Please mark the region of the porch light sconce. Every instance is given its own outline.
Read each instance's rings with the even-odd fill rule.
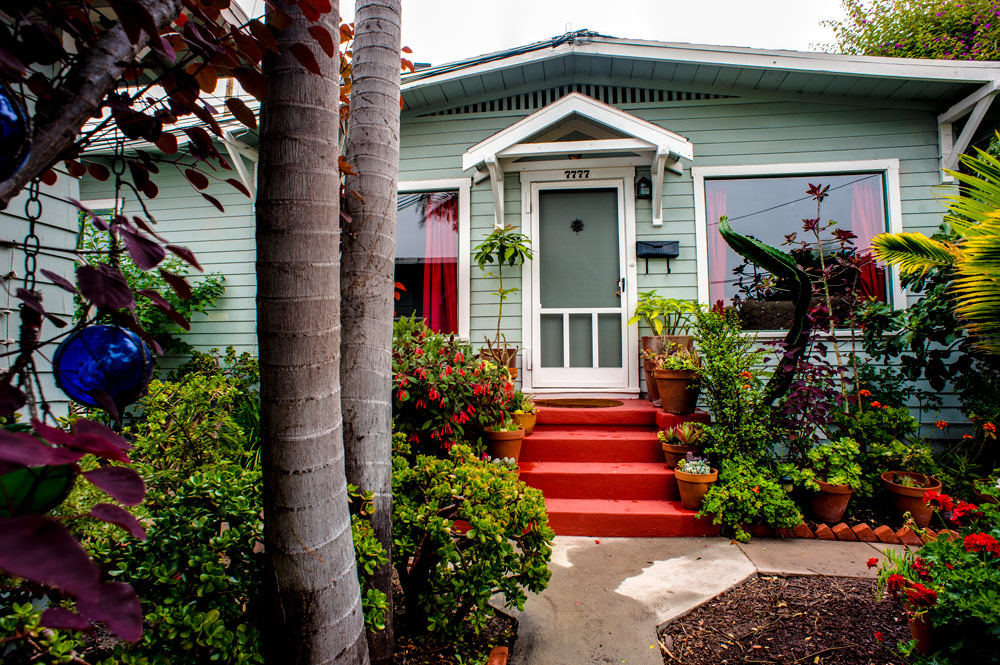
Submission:
[[[679,255],[679,241],[637,241],[636,246],[636,254],[637,258],[643,258],[646,262],[646,274],[648,274],[648,262],[650,258],[659,259],[666,259],[666,266],[668,275],[671,272],[669,262],[670,258],[677,258]]]
[[[584,224],[582,220],[578,219],[574,219],[570,224],[570,229],[578,235],[584,228]]]
[[[648,200],[652,198],[652,184],[649,178],[643,177],[636,182],[636,198]]]

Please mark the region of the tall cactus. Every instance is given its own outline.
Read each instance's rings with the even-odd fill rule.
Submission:
[[[786,393],[792,382],[798,362],[807,347],[806,342],[808,335],[806,323],[812,297],[812,282],[808,274],[799,267],[791,255],[755,239],[743,235],[733,230],[727,219],[724,215],[719,222],[719,231],[726,243],[736,252],[760,268],[789,285],[794,305],[794,318],[785,339],[785,349],[792,354],[783,357],[765,387],[765,400],[770,404]]]

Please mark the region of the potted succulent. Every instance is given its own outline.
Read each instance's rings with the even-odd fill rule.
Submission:
[[[686,334],[692,323],[691,318],[698,306],[694,301],[659,297],[655,290],[639,293],[634,315],[628,320],[628,326],[642,320],[654,334],[650,336],[641,336],[640,341],[640,350],[649,399],[655,403],[659,400],[657,385],[652,376],[654,356],[664,351],[671,343],[681,344],[689,349],[693,349],[693,337]]]
[[[525,431],[512,420],[508,418],[501,423],[484,431],[488,452],[491,458],[512,458],[517,462],[519,458]]]
[[[530,435],[535,427],[537,416],[537,409],[531,396],[519,390],[515,390],[512,404],[513,408],[511,416],[515,423],[524,429],[525,436]]]
[[[718,470],[710,467],[708,460],[697,456],[690,452],[680,461],[675,471],[675,476],[683,508],[690,510],[699,510],[703,501],[704,497],[718,478]]]
[[[473,258],[486,277],[497,277],[498,289],[492,295],[498,296],[498,310],[496,334],[493,339],[486,338],[486,348],[480,350],[480,356],[510,369],[511,377],[516,378],[517,374],[516,361],[517,347],[508,346],[505,337],[501,332],[503,304],[510,295],[520,290],[515,287],[505,289],[503,283],[502,268],[505,263],[512,268],[521,266],[533,257],[529,238],[516,230],[513,226],[496,227],[473,249]],[[487,271],[487,264],[495,264],[497,269],[495,274]]]
[[[861,466],[858,460],[860,453],[860,445],[846,436],[835,441],[831,441],[814,447],[807,452],[809,467],[802,469],[784,466],[779,470],[797,484],[814,492],[809,498],[810,507],[814,515],[822,522],[835,523],[841,520],[854,492],[861,489],[863,483]]]
[[[654,361],[653,377],[658,387],[662,410],[669,413],[686,414],[695,410],[699,393],[697,378],[697,371],[700,366],[700,361],[697,352],[676,344],[671,344],[666,353],[658,355]]]
[[[881,482],[883,487],[892,497],[896,510],[901,516],[908,512],[916,524],[921,527],[927,527],[933,513],[932,509],[923,502],[923,497],[927,491],[941,492],[942,488],[941,482],[932,476],[906,471],[887,471],[881,474]]]
[[[680,461],[690,453],[700,454],[701,450],[701,441],[704,435],[703,424],[689,421],[680,424],[670,429],[658,432],[657,436],[660,442],[666,462],[671,469],[676,469]]]

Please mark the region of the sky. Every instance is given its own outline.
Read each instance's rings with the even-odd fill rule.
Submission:
[[[842,18],[840,0],[509,0],[489,2],[470,0],[403,0],[402,43],[414,50],[410,58],[415,62],[437,65],[547,39],[572,30],[586,29],[615,37],[663,41],[792,50],[820,50],[819,45],[832,41],[832,30],[819,25],[820,21]],[[260,15],[265,0],[237,0],[253,15]],[[354,1],[342,0],[340,10],[345,20],[353,21]]]

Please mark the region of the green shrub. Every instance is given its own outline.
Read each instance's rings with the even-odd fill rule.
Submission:
[[[436,636],[456,636],[470,629],[478,633],[492,613],[489,601],[493,593],[503,593],[506,605],[523,609],[525,590],[540,592],[551,576],[547,566],[551,556],[552,531],[549,527],[542,493],[521,483],[513,472],[481,460],[467,446],[455,445],[447,459],[420,454],[411,465],[408,447],[398,434],[395,441],[398,454],[393,458],[393,555],[403,591],[407,619],[415,630],[425,629]],[[460,529],[454,521],[463,520],[469,529]]]
[[[147,541],[135,541],[107,553],[104,563],[112,577],[132,584],[144,604],[144,634],[136,644],[118,643],[104,665],[180,665],[213,662],[237,664],[263,662],[259,647],[260,606],[259,589],[264,567],[259,473],[234,467],[199,471],[170,491],[151,488],[145,504],[150,513]]]
[[[45,606],[40,597],[23,596],[24,602],[16,602],[11,599],[20,595],[15,588],[4,592],[0,592],[0,654],[4,665],[70,664],[82,662],[79,658],[85,646],[81,634],[75,631],[55,630],[39,627],[39,621]]]
[[[466,443],[481,452],[483,448],[480,441],[483,431],[508,419],[513,408],[513,385],[506,369],[474,358],[472,347],[458,338],[433,332],[420,320],[410,318],[397,321],[394,326],[393,357],[393,413],[397,431],[403,433],[415,453],[443,455],[456,443]]]
[[[797,485],[819,492],[820,487],[817,481],[823,481],[833,485],[846,485],[858,492],[864,485],[862,468],[859,462],[860,450],[857,442],[847,437],[815,446],[807,452],[809,466],[800,469],[790,464],[779,465],[779,473],[791,477]]]
[[[718,483],[709,490],[704,499],[699,516],[710,517],[714,524],[722,524],[724,533],[731,535],[741,542],[747,542],[750,538],[748,528],[760,524],[776,528],[793,528],[801,522],[801,516],[795,504],[766,467],[762,467],[757,461],[739,458],[722,462]]]

